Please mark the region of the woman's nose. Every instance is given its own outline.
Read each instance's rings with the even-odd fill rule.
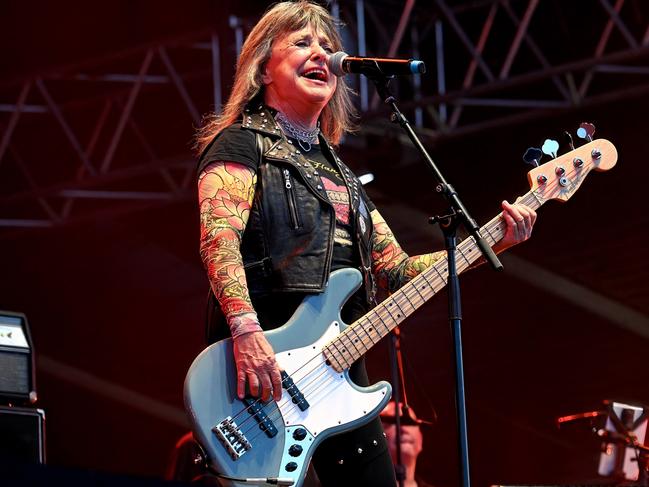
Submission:
[[[317,59],[326,59],[327,53],[326,51],[321,45],[317,43],[313,45],[312,50],[312,58]]]

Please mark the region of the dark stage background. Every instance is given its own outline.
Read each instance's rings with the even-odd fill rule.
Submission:
[[[619,164],[608,173],[592,173],[575,196],[565,204],[551,202],[541,209],[532,240],[503,255],[504,273],[497,274],[484,267],[467,273],[462,280],[466,379],[472,475],[476,487],[499,483],[568,483],[595,479],[599,445],[582,423],[558,430],[556,417],[598,408],[604,398],[648,405],[649,273],[649,220],[644,193],[649,175],[648,98],[644,89],[629,96],[603,97],[596,102],[531,112],[505,122],[447,134],[422,129],[427,147],[480,223],[498,213],[500,200],[524,194],[528,189],[522,152],[587,120],[597,124],[597,135],[610,140],[619,148]],[[154,154],[165,164],[174,156],[183,162],[168,171],[190,182],[174,198],[150,203],[117,200],[104,208],[90,200],[75,201],[76,217],[41,229],[4,225],[0,237],[0,309],[26,312],[35,344],[39,406],[46,410],[48,464],[140,476],[163,476],[174,442],[188,429],[182,408],[182,385],[187,368],[203,346],[203,314],[208,284],[198,254],[198,216],[193,194],[191,139],[195,122],[177,94],[160,102],[153,87],[138,99],[131,116],[139,120]],[[234,49],[228,14],[254,20],[265,9],[266,2],[192,2],[174,8],[154,2],[118,2],[90,5],[86,2],[6,2],[0,7],[3,103],[14,103],[22,82],[67,72],[98,72],[97,64],[107,56],[216,28],[221,38],[225,94],[231,78]],[[435,408],[439,422],[427,431],[418,469],[424,478],[438,486],[458,486],[451,345],[444,292],[426,305],[401,328],[409,397],[419,416],[429,420]],[[410,255],[441,247],[439,231],[426,225],[426,216],[445,208],[432,189],[433,181],[410,147],[381,123],[381,110],[364,114],[368,129],[346,140],[340,152],[356,172],[372,171],[377,179],[366,188]],[[9,149],[0,161],[0,209],[11,211],[19,201],[11,196],[28,190],[19,160],[37,184],[65,187],[79,163],[73,152],[56,144],[67,135],[53,122],[26,115],[14,127]],[[174,51],[174,59],[186,72],[186,87],[200,114],[213,109],[209,57],[198,60]],[[82,117],[96,108],[75,106],[75,90],[61,84],[51,88],[67,119],[84,143],[92,136]],[[141,141],[127,128],[115,156],[115,165],[151,156],[138,147]],[[376,380],[389,378],[386,344],[368,353],[370,375]],[[100,106],[105,98],[124,108],[129,91],[106,91],[86,94]],[[581,2],[562,19],[579,19],[603,10],[598,2]],[[645,3],[627,2],[639,24],[649,19]],[[533,30],[538,41],[553,37],[555,25],[543,24]],[[153,188],[154,183],[134,173],[133,179],[119,183],[124,191],[142,183]],[[42,196],[57,208],[63,199],[45,190],[34,194],[34,208]],[[12,125],[10,110],[1,112],[0,129],[5,135]],[[395,23],[403,8],[402,2],[375,2],[394,11]],[[541,1],[540,16],[556,10],[561,2]],[[388,48],[377,33],[371,54],[384,54]],[[518,93],[520,98],[548,94],[533,86]],[[138,65],[126,62],[117,69],[137,74]],[[26,103],[44,103],[35,87]],[[449,72],[457,60],[449,42]],[[422,3],[416,11],[418,22],[427,14]],[[435,62],[424,53],[432,79]],[[527,2],[511,2],[522,15]],[[493,41],[506,48],[510,35]],[[353,2],[340,2],[344,12]],[[646,57],[635,65],[647,68]],[[410,56],[406,45],[398,55]],[[493,108],[494,120],[503,108]],[[15,210],[21,219],[27,210]]]

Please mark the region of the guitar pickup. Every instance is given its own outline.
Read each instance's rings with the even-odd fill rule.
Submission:
[[[293,379],[284,371],[281,372],[282,381],[282,385],[292,399],[292,402],[297,405],[300,410],[304,411],[309,408],[310,405],[303,395],[294,383]]]
[[[229,416],[212,428],[212,430],[224,446],[231,457],[235,461],[252,448],[252,446],[231,416]]]
[[[252,415],[259,425],[260,429],[270,438],[271,438],[277,435],[278,431],[274,424],[263,409],[264,405],[259,399],[247,397],[242,400],[247,407],[247,411]]]

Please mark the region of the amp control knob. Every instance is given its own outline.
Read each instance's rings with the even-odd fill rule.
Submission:
[[[289,472],[292,472],[296,470],[298,466],[296,462],[290,462],[285,465],[285,470]]]
[[[300,441],[305,439],[307,434],[307,432],[305,428],[297,428],[293,433],[293,438],[296,440]]]
[[[297,444],[291,445],[288,451],[289,455],[295,457],[300,456],[303,450],[302,446]]]

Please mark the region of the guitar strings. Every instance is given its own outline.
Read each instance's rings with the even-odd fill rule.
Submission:
[[[317,390],[329,385],[326,382],[320,380],[315,389],[307,390],[307,388],[321,377],[328,372],[327,368],[315,377],[311,377],[309,382],[301,385],[302,392],[305,397],[309,396],[313,397]],[[423,302],[429,299],[421,295],[421,293],[416,289],[416,285],[406,285],[403,294],[405,296],[413,310],[417,308],[412,303],[410,297],[417,298]],[[375,308],[362,317],[355,323],[351,325],[338,335],[334,340],[341,338],[345,334],[349,335],[351,332],[347,330],[355,331],[357,327],[355,325],[372,312],[379,318],[388,332],[391,331],[383,321],[377,308],[381,308],[381,305]],[[284,403],[278,405],[270,411],[266,412],[268,419],[275,415],[275,413],[279,413],[279,417],[271,419],[274,422],[282,416],[282,408],[286,406],[289,401],[285,401]],[[483,227],[491,236],[491,232],[488,226],[496,226],[500,224],[502,219],[497,216],[493,221],[489,222]],[[293,378],[296,386],[309,376],[317,368],[314,368],[306,372],[304,376],[298,379]],[[293,376],[316,358],[322,355],[322,353],[320,353],[313,357],[304,364],[293,373]],[[467,267],[472,263],[466,256],[459,246],[458,250],[460,254],[467,262]],[[437,285],[441,280],[441,283],[446,284],[446,280],[441,276],[434,277]],[[294,409],[283,412],[287,415],[299,410],[296,406],[292,408]],[[253,418],[255,414],[251,414],[239,427],[240,428],[249,420]],[[364,338],[360,338],[363,345],[366,349],[365,352],[368,350],[367,343]],[[376,343],[371,338],[365,329],[364,329],[371,343]],[[252,405],[235,415],[237,416],[249,409]],[[262,431],[250,439],[251,441],[262,433],[264,432]],[[246,434],[253,430],[254,426],[243,433]],[[396,306],[403,312],[397,301],[395,301]],[[422,280],[428,281],[421,273],[418,277],[422,276]],[[388,313],[394,322],[394,317],[388,310]],[[352,344],[354,343],[352,339],[348,337],[348,338]],[[498,241],[499,239],[491,237],[495,241]],[[407,284],[410,284],[415,280],[413,279]],[[254,404],[258,403],[260,400],[256,400]],[[382,302],[383,308],[385,307]]]
[[[406,298],[413,310],[418,308],[412,304],[410,297],[418,298],[423,302],[427,301],[430,297],[426,298],[416,289],[416,285],[411,285],[415,280],[421,276],[423,281],[424,280],[428,282],[423,273],[417,276],[404,286],[403,293],[401,293]],[[310,381],[308,383],[301,386],[302,392],[306,399],[307,395],[313,397],[317,391],[317,390],[327,386],[329,381],[319,381],[319,382],[315,389],[307,391],[307,388],[321,377],[328,372],[327,368],[315,377],[310,377]],[[341,338],[344,334],[348,335],[357,328],[357,324],[372,312],[383,322],[382,318],[378,312],[377,308],[381,308],[382,302],[381,304],[369,312],[347,328],[337,336],[334,340]],[[495,228],[502,222],[500,214],[482,227],[489,235],[489,236],[495,243],[503,237],[499,235],[500,238],[494,238],[491,232]],[[272,419],[273,423],[282,416],[282,408],[292,401],[290,400],[278,405],[275,402],[275,407],[270,411],[266,412],[268,419],[275,415],[275,413],[279,413],[279,417]],[[297,369],[294,371],[293,376],[316,358],[322,356],[322,351],[318,354],[310,359]],[[314,368],[306,372],[304,376],[297,380],[293,379],[296,386],[310,375],[314,371],[318,368]],[[467,263],[462,265],[470,266],[472,263],[462,251],[461,245],[459,245],[457,250]],[[259,399],[252,404],[235,415],[236,417],[247,411],[250,413],[249,409],[255,404],[259,403]],[[447,281],[439,275],[438,277],[434,277],[435,284],[439,284],[439,281],[445,285]],[[292,409],[284,412],[287,416],[299,410],[296,405]],[[520,199],[521,201],[531,199],[527,196],[534,196],[530,192]],[[365,352],[369,349],[366,342],[363,338],[360,338],[361,342],[366,349]],[[240,427],[255,416],[253,412],[239,427]],[[264,431],[263,430],[259,433],[250,439],[251,442]],[[253,430],[254,426],[243,433],[246,434]],[[463,242],[470,242],[474,244],[473,239],[468,239]],[[364,330],[370,339],[369,341],[374,344],[366,330]],[[394,302],[401,311],[401,309],[398,302],[394,301]],[[388,312],[393,321],[396,321],[390,312]],[[353,342],[351,338],[347,337],[353,345]],[[390,330],[384,323],[384,325],[389,332]],[[461,273],[466,267],[460,270]]]
[[[426,271],[424,271],[402,287],[403,291],[401,294],[406,298],[414,312],[419,306],[414,306],[409,297],[414,297],[416,302],[418,297],[424,303],[433,296],[425,297],[417,290],[417,285],[412,285],[414,280],[425,280],[431,288],[435,287],[425,278]],[[367,320],[368,315],[373,312],[385,326],[388,332],[392,330],[384,323],[379,311],[384,308],[393,320],[391,321],[396,321],[392,315],[384,305],[385,301],[353,323],[331,341],[333,342],[339,339],[342,343],[342,337],[351,334],[351,331],[357,331],[358,326],[363,319]],[[488,234],[494,244],[503,238],[502,232],[497,228],[502,223],[502,217],[499,215],[482,227]],[[329,369],[325,369],[315,377],[310,377],[310,381],[302,386],[303,394],[306,399],[308,394],[313,399],[318,390],[329,385],[332,381],[319,381],[315,389],[307,390],[308,387],[329,371]],[[296,386],[308,377],[318,368],[313,368],[308,371],[300,378],[296,380],[294,375],[318,357],[323,357],[322,349],[319,353],[308,360],[292,373],[292,377]],[[275,407],[265,412],[269,421],[274,414],[279,412],[279,417],[272,419],[273,423],[282,417],[282,409],[293,400],[288,400],[280,404],[275,403]],[[474,246],[475,244],[472,238],[466,240],[457,246],[457,250],[467,263],[460,266],[467,265],[458,271],[461,273],[473,263],[466,256],[462,250],[462,244],[469,245],[465,242],[471,242]],[[520,202],[531,204],[537,207],[543,204],[534,195],[532,191],[520,198]],[[361,338],[356,333],[357,339],[361,339],[361,344],[366,348],[364,353],[375,344],[371,337],[365,328],[361,326],[368,337],[372,345],[368,348],[365,339]],[[235,415],[232,419],[236,418],[245,412],[249,413],[252,406],[259,403],[262,399],[257,399],[249,406],[245,408]],[[287,416],[300,410],[296,405],[283,413]],[[439,284],[439,280],[446,286],[446,280],[441,276],[433,277],[434,284]],[[494,238],[491,232],[495,229],[498,229],[499,233],[498,237]],[[247,419],[243,421],[239,428],[249,420],[255,416],[253,412]],[[262,430],[248,441],[252,441],[264,432]],[[358,350],[351,338],[347,336],[354,347]],[[394,303],[401,310],[398,302],[394,299]],[[244,434],[250,433],[254,427],[249,429]],[[435,267],[434,263],[429,269]],[[433,295],[439,290],[435,290]],[[379,340],[383,338],[379,336]],[[323,363],[322,361],[318,366]]]
[[[534,190],[529,192],[519,199],[522,202],[527,202],[527,203],[537,207],[541,206],[545,201],[541,201],[535,196],[536,190]],[[499,241],[502,237],[498,238],[494,238],[490,231],[489,226],[497,226],[500,222],[501,219],[497,216],[489,222],[482,227],[483,230],[484,228],[495,243]],[[470,266],[472,262],[464,255],[461,248],[461,245],[458,245],[458,250],[462,257],[467,261]],[[241,414],[249,409],[253,405],[258,403],[259,399],[252,404],[235,415],[235,418]],[[313,357],[299,368],[294,372],[296,372],[305,366],[315,358],[321,354],[319,354]],[[546,187],[554,186],[551,189],[556,189],[558,182],[554,182],[547,185]],[[376,343],[371,339],[371,337],[367,331],[367,330],[363,329],[372,343],[372,344]],[[587,167],[583,169],[588,169],[588,171],[584,171],[582,178],[586,176],[591,169]],[[341,337],[347,330],[351,329],[353,325],[349,327],[338,336]],[[571,171],[570,176],[576,173],[575,169],[571,167]],[[381,316],[375,313],[379,319],[383,322]],[[446,280],[442,278],[443,285],[446,285]],[[370,313],[368,312],[364,317],[360,318],[357,322],[365,317]],[[361,343],[365,344],[364,340],[361,338]],[[430,297],[424,298],[424,300],[430,299]],[[404,293],[407,299],[407,292]],[[412,287],[416,292],[416,287]],[[392,315],[391,314],[388,310],[388,314]],[[459,272],[461,272],[465,269],[463,269]],[[394,302],[396,303],[399,308],[398,303]],[[379,341],[382,337],[379,337]],[[418,275],[415,279],[419,277]],[[425,279],[427,282],[429,280]],[[418,295],[420,293],[417,291]],[[394,319],[393,316],[390,317]],[[474,239],[470,239],[471,241]],[[430,266],[433,267],[435,266]],[[351,343],[351,338],[350,341]]]
[[[344,333],[348,334],[347,330],[351,329],[364,318],[368,319],[368,315],[372,314],[376,315],[383,324],[387,332],[391,331],[384,322],[379,313],[380,307],[376,307],[351,325],[333,340],[340,338]],[[315,359],[323,355],[321,350],[318,354],[314,356],[293,372],[292,376],[296,385],[296,386],[310,375],[316,368],[309,370],[300,379],[295,379],[295,375]],[[325,371],[313,378],[306,384],[302,384],[301,388],[305,389],[312,383],[320,378],[322,374],[326,373],[327,369]],[[250,413],[249,409],[254,405],[258,404],[260,400],[258,399],[248,407],[243,409],[232,418],[234,419],[243,413],[247,411]],[[281,408],[286,406],[287,402],[278,405],[277,408],[267,413],[268,418],[273,412],[280,412],[281,417]],[[238,426],[240,427],[255,416],[253,414]],[[374,344],[373,340],[369,340]],[[370,348],[366,347],[366,351]],[[362,343],[366,345],[364,341]]]
[[[308,376],[310,380],[305,384],[301,384],[302,392],[306,399],[307,396],[313,397],[318,390],[327,386],[329,381],[319,381],[315,389],[308,390],[307,388],[315,382],[319,380],[322,376],[327,373],[329,369],[326,369],[316,376],[314,377],[309,377],[314,370],[317,370],[315,368],[306,372],[304,376],[298,379],[293,378],[296,385],[303,382]],[[394,322],[394,317],[387,309],[382,302],[382,306],[378,306],[369,312],[347,328],[337,337],[334,339],[338,339],[345,334],[349,335],[351,332],[356,330],[358,324],[365,318],[367,322],[368,314],[373,313],[382,323],[388,333],[391,329],[385,324],[379,312],[381,308],[385,309]],[[413,285],[407,286],[409,285],[404,286],[403,293],[413,309],[416,309],[412,302],[414,297],[414,301],[421,300],[421,302],[425,302],[429,298],[425,297],[416,289],[417,285],[415,282]],[[286,406],[287,402],[278,405],[272,410],[267,412],[267,416],[269,419],[277,413],[279,413],[279,417],[272,419],[273,423],[277,419],[282,416],[282,408]],[[490,226],[498,225],[502,222],[498,217],[484,226],[487,232],[491,234],[488,228]],[[435,284],[446,284],[446,280],[440,275],[434,277],[435,283],[431,287],[435,288]],[[313,357],[294,372],[293,376],[316,358],[322,355],[320,352],[317,356]],[[369,348],[365,339],[359,337],[366,352]],[[461,255],[467,262],[467,266],[471,264],[471,262],[462,251],[458,249]],[[288,415],[299,410],[299,408],[293,407],[292,410],[284,411],[284,414]],[[373,346],[374,343],[366,329],[361,326],[367,335]],[[421,280],[425,280],[430,286],[430,281],[425,276],[420,274]],[[402,313],[404,313],[396,300],[395,303]],[[249,420],[253,418],[252,414],[250,417],[246,419],[242,425]],[[251,441],[262,433],[263,431],[252,437]],[[253,428],[251,428],[243,434],[249,433]],[[497,241],[498,239],[492,237],[493,241]],[[409,284],[413,282],[416,278],[407,283]],[[353,343],[352,339],[348,337],[347,338]],[[246,410],[240,412],[242,413]]]

